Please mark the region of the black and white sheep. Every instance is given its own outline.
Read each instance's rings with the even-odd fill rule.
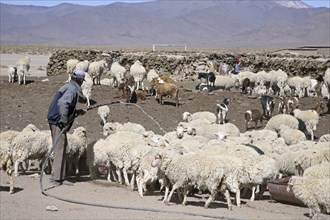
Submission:
[[[225,98],[221,104],[217,104],[216,115],[218,125],[219,124],[224,124],[228,121],[227,120],[228,107],[230,100],[231,99]]]

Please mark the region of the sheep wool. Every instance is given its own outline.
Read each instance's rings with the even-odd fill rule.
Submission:
[[[318,218],[318,216],[321,211],[320,207],[323,207],[325,211],[330,211],[330,195],[329,197],[330,179],[328,178],[319,178],[303,177],[293,176],[289,181],[287,191],[293,192],[295,196],[299,199],[306,205],[307,205],[310,210],[309,217],[312,218]]]

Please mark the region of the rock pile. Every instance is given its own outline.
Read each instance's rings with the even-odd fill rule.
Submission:
[[[128,69],[136,60],[140,60],[148,72],[151,69],[155,69],[161,74],[166,75],[170,75],[175,79],[181,81],[196,78],[196,69],[201,65],[205,65],[209,59],[218,63],[227,63],[231,68],[234,64],[236,55],[232,53],[218,53],[196,52],[159,52],[137,52],[115,51],[108,51],[88,50],[60,50],[55,52],[50,58],[47,68],[47,75],[52,76],[66,74],[66,64],[67,60],[72,59],[95,61],[105,59],[111,64],[114,61],[118,61]],[[253,53],[243,54],[241,61],[241,69],[245,68],[252,72],[276,70],[281,69],[286,72],[289,76],[308,76],[315,77],[319,75],[323,75],[326,69],[330,67],[330,58],[321,56],[308,56],[289,54],[282,54],[270,53]]]

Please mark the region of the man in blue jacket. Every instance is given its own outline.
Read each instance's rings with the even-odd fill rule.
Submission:
[[[85,72],[79,70],[75,70],[72,74],[71,80],[60,88],[56,93],[49,107],[48,113],[47,117],[50,128],[52,139],[53,146],[57,140],[56,145],[54,149],[54,160],[52,168],[52,174],[49,181],[53,182],[54,186],[67,185],[73,185],[73,183],[65,179],[66,171],[66,150],[68,142],[67,139],[67,133],[70,129],[72,125],[76,115],[83,112],[76,110],[76,105],[78,101],[81,90],[81,86],[84,80]]]

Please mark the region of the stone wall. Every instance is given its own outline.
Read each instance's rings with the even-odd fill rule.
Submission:
[[[67,60],[72,59],[95,61],[105,59],[110,64],[115,61],[118,61],[129,70],[129,68],[137,59],[141,61],[148,71],[153,68],[158,70],[160,74],[170,75],[177,80],[193,79],[196,75],[195,70],[197,66],[209,60],[226,63],[232,67],[234,64],[236,55],[229,53],[186,52],[137,52],[115,51],[83,50],[58,50],[50,58],[47,68],[47,75],[52,76],[66,74],[66,64]],[[326,69],[330,67],[330,58],[322,56],[307,56],[291,54],[263,53],[251,53],[243,54],[241,61],[241,69],[248,69],[253,72],[257,72],[263,70],[268,71],[282,69],[290,76],[296,76],[294,75],[315,77],[318,75],[323,75]]]

